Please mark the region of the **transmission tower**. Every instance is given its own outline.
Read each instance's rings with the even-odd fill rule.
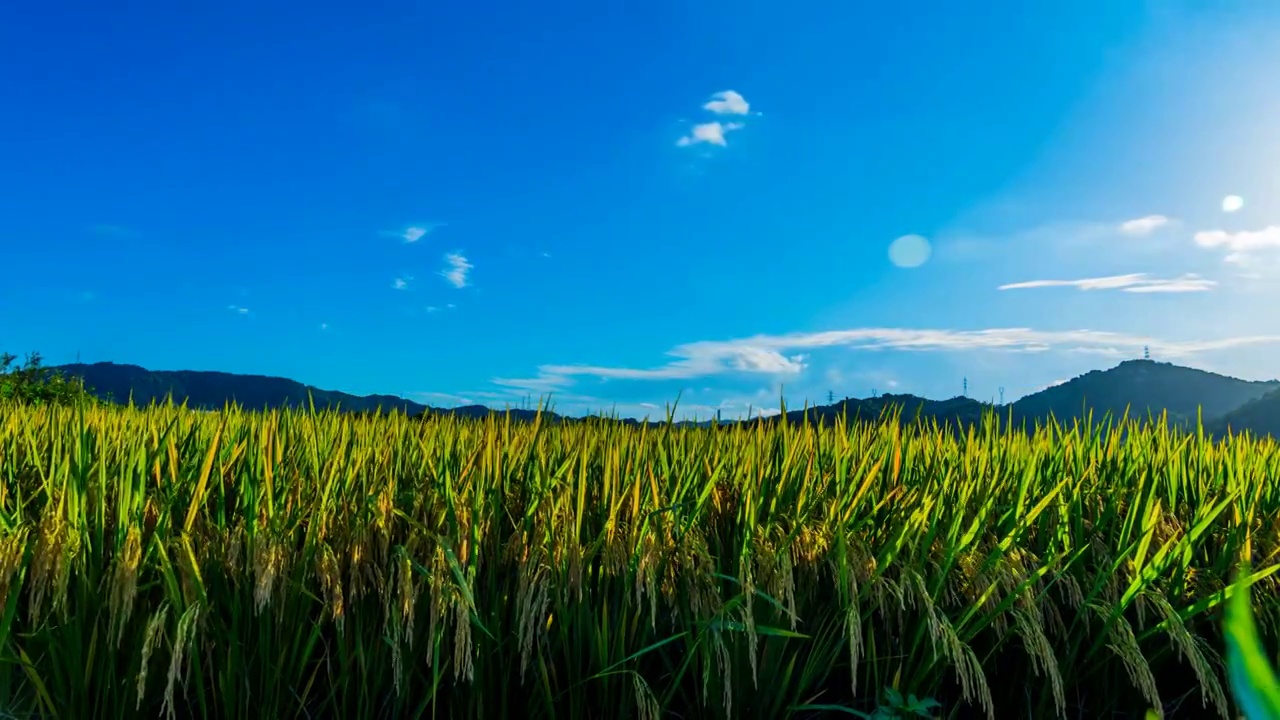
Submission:
[[[1150,357],[1149,346],[1144,346],[1143,354],[1144,360],[1150,360]]]
[[[833,404],[834,402],[834,395],[833,391],[829,390],[827,394],[829,404]]]
[[[963,397],[967,397],[967,378],[966,376],[963,380],[963,388],[962,395]]]
[[[1000,399],[1000,404],[1003,405],[1004,403],[1004,399],[1005,389],[1002,385],[998,388]]]

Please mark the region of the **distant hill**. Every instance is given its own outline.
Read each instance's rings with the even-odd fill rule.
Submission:
[[[398,397],[386,395],[359,396],[311,387],[290,379],[256,375],[246,375],[212,371],[153,371],[134,365],[103,362],[90,364],[70,364],[52,368],[68,375],[81,377],[97,396],[124,403],[131,397],[137,406],[162,401],[171,393],[176,403],[186,401],[191,408],[218,409],[233,401],[248,409],[277,408],[289,406],[307,406],[309,389],[318,409],[337,407],[356,412],[370,412],[380,407],[385,413],[395,408],[413,416],[429,410],[427,406]]]
[[[865,399],[849,398],[832,404],[787,412],[787,422],[798,422],[806,416],[812,421],[822,419],[828,424],[845,413],[849,418],[878,419],[888,404],[902,406],[901,420],[909,421],[916,417],[962,428],[979,423],[985,411],[998,410],[1003,425],[1011,417],[1013,424],[1029,426],[1037,421],[1044,422],[1051,416],[1063,423],[1082,418],[1091,410],[1096,421],[1109,413],[1118,420],[1128,408],[1130,418],[1144,420],[1149,410],[1154,417],[1167,410],[1171,424],[1186,426],[1194,424],[1198,407],[1206,424],[1274,391],[1280,391],[1280,381],[1248,381],[1201,370],[1147,360],[1129,360],[1110,369],[1094,371],[1020,399],[1010,405],[996,406],[965,397],[939,401],[911,395],[886,395]],[[1280,420],[1280,396],[1276,396],[1273,405],[1260,406],[1246,418],[1242,415],[1236,420],[1237,426],[1273,411]]]
[[[1051,414],[1059,420],[1082,418],[1084,408],[1091,409],[1096,420],[1109,412],[1118,419],[1128,408],[1130,417],[1145,418],[1149,410],[1154,417],[1167,409],[1171,424],[1194,424],[1200,407],[1205,421],[1222,416],[1280,387],[1280,381],[1247,381],[1201,370],[1148,360],[1127,360],[1108,370],[1091,372],[1012,402],[1013,422],[1046,418]]]
[[[1280,440],[1280,390],[1276,390],[1244,404],[1207,424],[1207,430],[1216,435],[1226,435],[1228,431],[1235,434],[1247,431],[1258,436],[1269,436]]]
[[[798,423],[807,418],[812,423],[820,422],[829,426],[842,416],[849,420],[878,421],[890,406],[902,408],[898,419],[905,422],[911,422],[918,418],[926,423],[935,420],[941,425],[946,424],[962,428],[980,422],[984,411],[993,410],[994,406],[965,397],[956,397],[946,400],[932,400],[909,394],[886,394],[871,398],[847,398],[833,404],[789,411],[785,415],[788,423]],[[778,422],[781,415],[763,419],[767,423]]]
[[[877,420],[889,405],[901,406],[901,418],[907,422],[917,417],[961,428],[980,422],[985,411],[998,410],[1003,420],[1011,413],[1015,424],[1046,420],[1051,414],[1064,423],[1082,417],[1086,407],[1098,418],[1109,412],[1118,418],[1128,405],[1130,417],[1141,418],[1167,410],[1172,423],[1194,424],[1197,406],[1202,408],[1207,428],[1231,426],[1233,430],[1247,429],[1280,437],[1280,381],[1247,381],[1201,370],[1146,360],[1130,360],[1104,371],[1093,371],[1023,398],[1007,406],[995,406],[966,397],[932,400],[912,395],[886,395],[863,399],[849,398],[833,404],[788,411],[786,420],[797,423],[805,417],[830,424],[842,414],[852,419]],[[162,400],[168,395],[197,409],[219,409],[232,400],[249,409],[306,407],[309,390],[318,409],[335,408],[362,413],[397,409],[411,416],[447,414],[466,417],[485,417],[491,409],[477,404],[449,409],[432,407],[391,395],[362,396],[311,387],[286,378],[207,371],[152,371],[135,365],[108,363],[58,365],[55,370],[83,378],[98,396],[124,403],[131,395],[138,405]],[[511,409],[514,420],[532,420],[535,410]],[[574,420],[553,412],[543,412],[544,418],[553,422]],[[778,422],[776,416],[751,422]],[[619,419],[625,424],[636,424],[637,420]],[[707,425],[686,421],[678,425]]]

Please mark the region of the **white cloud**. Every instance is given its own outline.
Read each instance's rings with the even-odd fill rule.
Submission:
[[[1041,392],[1049,388],[1064,384],[1070,380],[1070,378],[1061,378],[1048,383],[1034,387],[1030,392],[1030,394]]]
[[[786,375],[797,374],[806,367],[798,351],[838,347],[869,351],[886,350],[937,352],[985,351],[1042,352],[1052,349],[1105,354],[1138,353],[1145,346],[1167,358],[1184,357],[1202,352],[1263,344],[1280,344],[1280,335],[1241,336],[1209,341],[1164,341],[1157,338],[1094,330],[1043,331],[1026,328],[1000,328],[977,330],[886,328],[861,328],[747,338],[727,341],[700,341],[677,346],[666,354],[675,359],[658,367],[634,368],[585,365],[542,365],[536,378],[517,380],[494,380],[499,385],[546,388],[567,386],[578,375],[600,379],[655,380],[689,379],[738,372]]]
[[[408,280],[404,278],[395,278],[392,284],[392,288],[398,290],[406,290],[408,287]]]
[[[450,393],[427,391],[413,392],[407,394],[408,398],[423,401],[429,405],[438,403],[441,401],[454,406],[475,404],[472,398],[467,396]]]
[[[740,129],[745,125],[735,122],[726,123],[714,122],[695,124],[690,134],[682,137],[677,141],[677,145],[683,147],[702,143],[706,143],[719,146],[726,146],[725,133]]]
[[[495,378],[491,379],[492,384],[523,392],[547,394],[558,392],[571,383],[570,378],[557,376],[548,376],[532,378]]]
[[[1120,224],[1119,229],[1122,233],[1134,236],[1145,236],[1166,225],[1170,222],[1167,216],[1156,214],[1146,216],[1126,221]]]
[[[1280,248],[1280,226],[1270,226],[1258,231],[1242,231],[1233,233],[1221,230],[1204,231],[1198,232],[1194,235],[1194,241],[1202,247],[1211,248],[1222,247],[1234,252],[1245,252],[1273,248]]]
[[[726,146],[726,134],[744,128],[743,122],[725,122],[713,121],[695,124],[687,135],[679,138],[676,142],[677,146],[684,147],[703,144]],[[731,89],[712,94],[711,100],[702,105],[703,109],[717,115],[736,115],[745,116],[749,114],[750,106],[742,95]]]
[[[330,328],[329,327],[328,323],[324,322],[320,323],[319,327],[321,331],[326,331]]]
[[[1026,289],[1052,287],[1074,287],[1084,291],[1117,289],[1133,293],[1173,293],[1207,291],[1215,286],[1216,282],[1204,279],[1195,274],[1187,274],[1177,278],[1169,279],[1151,278],[1145,273],[1130,274],[1072,280],[1036,280],[1013,283],[999,286],[998,290]]]
[[[383,231],[383,235],[399,238],[404,242],[410,244],[415,243],[432,232],[436,229],[443,226],[443,223],[432,223],[421,225],[412,225],[398,231]]]
[[[243,315],[247,315],[251,312],[248,308],[236,305],[229,305],[228,309],[239,314]]]
[[[426,306],[425,310],[426,310],[427,313],[432,313],[437,312],[438,308],[434,306]]]
[[[1123,292],[1136,293],[1179,293],[1208,291],[1217,285],[1216,281],[1204,279],[1195,274],[1187,274],[1179,278],[1169,279],[1158,279],[1129,287],[1124,288]]]
[[[456,305],[452,303],[448,303],[447,305],[446,303],[446,309],[450,309],[451,310],[456,308],[457,306]]]
[[[439,273],[456,288],[460,289],[468,285],[468,276],[473,266],[461,253],[449,253],[444,256],[447,268]]]
[[[1194,242],[1201,247],[1212,249],[1222,249],[1228,251],[1223,257],[1224,262],[1244,267],[1251,267],[1259,265],[1263,253],[1280,250],[1280,226],[1273,225],[1257,231],[1228,232],[1221,230],[1201,231],[1194,234]]]
[[[731,89],[713,94],[712,99],[703,105],[703,109],[718,114],[746,115],[749,111],[749,104],[742,95]]]
[[[1237,195],[1227,195],[1222,201],[1221,207],[1224,212],[1233,213],[1241,209],[1244,205],[1244,201],[1242,197]]]

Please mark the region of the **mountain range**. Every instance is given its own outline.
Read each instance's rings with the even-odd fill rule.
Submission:
[[[1127,410],[1131,418],[1166,413],[1170,423],[1184,427],[1194,426],[1198,411],[1207,431],[1216,434],[1247,431],[1280,438],[1280,380],[1249,381],[1197,369],[1149,360],[1127,360],[1108,370],[1096,370],[1047,388],[1006,405],[994,405],[965,397],[933,400],[911,395],[885,395],[869,398],[848,398],[834,403],[786,412],[786,419],[791,423],[806,418],[832,421],[837,417],[876,419],[890,405],[901,407],[904,420],[916,417],[964,427],[980,421],[984,413],[995,410],[1016,424],[1029,424],[1052,417],[1067,422],[1091,412],[1096,419],[1110,413],[1117,418]],[[168,397],[198,409],[218,409],[231,402],[253,409],[307,406],[309,394],[318,409],[334,408],[361,413],[397,410],[412,416],[443,415],[483,417],[492,409],[479,405],[450,408],[433,407],[392,395],[361,396],[311,387],[286,378],[207,371],[153,371],[134,365],[103,362],[54,366],[54,370],[83,379],[96,396],[122,403],[131,398],[138,406],[163,401]],[[517,421],[532,419],[537,411],[515,407],[509,410]],[[572,421],[576,419],[546,411],[543,417],[553,421]]]

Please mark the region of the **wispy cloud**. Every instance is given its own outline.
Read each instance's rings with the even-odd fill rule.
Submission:
[[[238,314],[243,315],[248,315],[251,311],[246,307],[236,305],[228,305],[228,309]]]
[[[723,123],[713,122],[697,124],[692,128],[691,133],[678,139],[677,145],[682,147],[704,143],[720,146],[726,146],[725,133],[740,129],[745,125],[735,122]]]
[[[1073,287],[1083,291],[1104,290],[1120,290],[1133,293],[1175,293],[1207,291],[1216,286],[1216,282],[1202,278],[1195,274],[1187,274],[1177,278],[1167,279],[1153,278],[1145,273],[1130,274],[1071,280],[1035,280],[999,285],[998,290],[1007,290],[1058,287]]]
[[[410,278],[402,278],[398,277],[394,279],[392,284],[392,288],[396,290],[407,290],[408,286],[408,282]]]
[[[440,271],[440,275],[456,288],[460,289],[468,285],[469,274],[473,267],[466,257],[458,253],[449,253],[444,256],[446,268]]]
[[[419,400],[425,402],[430,405],[442,402],[452,406],[462,406],[475,404],[474,400],[469,396],[450,393],[430,391],[410,392],[406,395],[411,399]]]
[[[716,114],[747,115],[751,106],[740,93],[732,90],[726,90],[712,94],[712,99],[702,106],[702,108]]]
[[[327,322],[324,322],[320,323],[319,328],[322,331],[326,331],[330,328]]]
[[[410,226],[398,231],[383,231],[382,234],[387,236],[399,238],[405,243],[415,243],[432,232],[436,229],[445,225],[442,223],[428,223],[430,224],[414,225]]]
[[[1241,209],[1244,204],[1244,200],[1241,196],[1235,195],[1229,195],[1223,198],[1221,205],[1223,211],[1229,213],[1233,213]]]
[[[749,338],[726,341],[704,341],[679,345],[666,354],[675,359],[656,367],[636,368],[583,365],[542,365],[535,378],[516,380],[495,379],[496,384],[526,387],[564,387],[580,376],[602,379],[649,380],[688,379],[734,373],[751,373],[777,375],[795,375],[805,368],[805,351],[837,347],[868,351],[966,352],[971,351],[1040,352],[1054,349],[1098,354],[1137,353],[1145,346],[1167,358],[1185,357],[1203,352],[1255,345],[1280,343],[1280,335],[1239,336],[1207,341],[1166,341],[1158,338],[1095,330],[1044,331],[1025,328],[1004,328],[966,330],[891,328],[861,328]]]
[[[1156,230],[1169,224],[1170,219],[1164,215],[1155,214],[1129,220],[1124,222],[1119,225],[1119,229],[1122,233],[1133,236],[1145,236],[1150,234]]]
[[[495,378],[491,380],[492,384],[518,391],[532,393],[546,394],[559,392],[572,383],[568,377],[551,375],[532,378]]]
[[[1255,265],[1260,258],[1261,254],[1266,252],[1280,250],[1280,226],[1273,225],[1257,231],[1230,232],[1221,230],[1201,231],[1194,234],[1194,242],[1201,247],[1226,250],[1227,254],[1222,258],[1226,262],[1242,266]]]

